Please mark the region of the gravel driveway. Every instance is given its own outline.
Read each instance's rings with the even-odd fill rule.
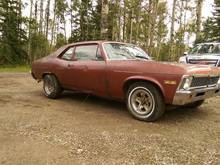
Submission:
[[[127,111],[125,104],[107,100],[92,96],[88,96],[84,94],[65,92],[61,98],[57,100],[50,100],[43,96],[41,87],[42,83],[36,83],[27,73],[0,73],[0,164],[15,164],[28,165],[35,164],[39,165],[54,164],[113,164],[166,164],[170,165],[175,164],[205,164],[220,165],[220,97],[208,100],[200,109],[168,109],[164,116],[159,121],[152,123],[141,122],[132,118]]]

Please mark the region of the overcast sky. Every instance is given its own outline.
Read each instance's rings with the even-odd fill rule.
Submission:
[[[214,0],[205,0],[205,2],[203,8],[203,16],[206,17],[213,15],[212,14],[213,8]]]

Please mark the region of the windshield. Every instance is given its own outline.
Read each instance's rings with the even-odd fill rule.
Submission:
[[[195,55],[210,54],[220,54],[220,44],[205,44],[201,45],[197,45],[193,48],[189,54]]]
[[[104,47],[109,58],[109,59],[114,60],[125,60],[141,58],[142,59],[150,59],[150,57],[140,48],[136,46],[131,44],[113,43],[106,43],[105,42]]]

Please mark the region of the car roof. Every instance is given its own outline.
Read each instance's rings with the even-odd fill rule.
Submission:
[[[60,55],[63,51],[69,47],[77,46],[78,45],[95,44],[110,43],[115,43],[126,44],[130,44],[128,43],[113,41],[102,40],[98,40],[96,41],[89,41],[77,42],[68,44],[61,47],[55,51],[54,52],[52,55],[52,56],[56,57]]]
[[[86,44],[96,44],[109,43],[113,43],[128,44],[132,44],[130,43],[121,42],[115,41],[101,40],[98,40],[94,41],[85,41],[79,42],[71,43],[65,46],[69,47],[68,46],[80,45],[83,44],[81,45]]]

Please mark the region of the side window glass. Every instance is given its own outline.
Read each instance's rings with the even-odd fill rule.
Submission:
[[[220,53],[220,45],[216,45],[214,48],[213,53],[217,54]]]
[[[61,59],[68,60],[69,62],[72,58],[73,53],[74,49],[74,47],[69,48],[62,56]]]
[[[97,53],[98,45],[83,45],[81,46],[77,46],[75,52],[75,58],[80,61],[96,60],[97,60]]]

